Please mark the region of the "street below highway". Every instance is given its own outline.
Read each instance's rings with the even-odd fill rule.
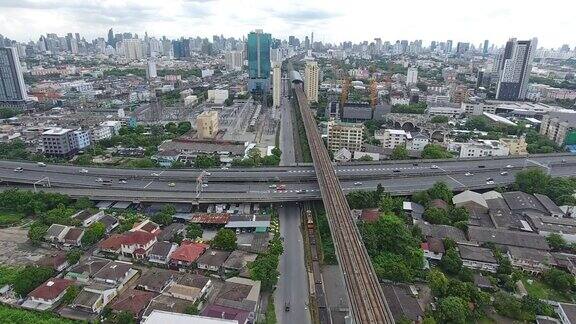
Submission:
[[[279,270],[280,268],[280,275],[277,288],[275,292],[275,308],[278,321],[282,324],[299,323],[306,324],[311,323],[310,313],[307,306],[309,293],[308,286],[308,277],[305,264],[303,241],[300,229],[301,218],[300,209],[295,203],[287,203],[278,209],[280,222],[280,229],[281,235],[284,239],[284,252],[280,259]],[[288,301],[290,304],[290,310],[285,312],[285,306]]]

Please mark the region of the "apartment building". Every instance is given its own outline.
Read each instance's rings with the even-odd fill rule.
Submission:
[[[61,128],[52,128],[44,132],[43,131],[41,138],[43,149],[44,154],[50,156],[55,156],[68,157],[74,155],[78,150],[78,140],[74,133],[74,130]]]
[[[384,130],[380,130],[375,133],[375,139],[379,140],[384,148],[394,148],[399,145],[407,145],[407,142],[411,140],[412,138],[411,134],[403,130],[391,129],[386,129]]]
[[[350,151],[360,150],[363,142],[364,125],[359,123],[349,123],[330,121],[328,124],[328,147],[331,151],[336,152],[342,148],[346,148]]]
[[[475,157],[498,156],[505,156],[509,155],[509,148],[503,144],[496,140],[480,140],[467,143],[462,143],[460,146],[460,157]]]
[[[573,143],[567,143],[567,140],[570,134],[574,134],[574,131],[576,127],[576,113],[558,112],[551,112],[543,117],[542,122],[540,128],[540,133],[556,143],[557,145],[561,146],[565,144],[575,144]]]

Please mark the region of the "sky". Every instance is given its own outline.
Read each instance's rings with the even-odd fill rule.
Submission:
[[[113,27],[115,32],[133,32],[143,36],[146,30],[150,36],[175,38],[196,36],[207,37],[218,35],[240,38],[255,29],[262,29],[276,38],[286,39],[291,34],[302,39],[313,32],[315,40],[334,43],[345,41],[371,41],[378,36],[384,41],[423,39],[425,44],[433,40],[442,40],[466,41],[476,45],[486,39],[501,47],[510,36],[522,39],[538,37],[540,47],[558,47],[564,44],[576,45],[574,34],[576,30],[576,2],[568,0],[550,0],[536,4],[534,0],[483,0],[479,1],[461,0],[410,0],[396,1],[374,0],[290,0],[286,1],[270,0],[25,0],[0,0],[0,35],[20,41],[37,40],[41,34],[54,33],[61,35],[78,32],[88,40],[98,37],[106,37],[108,29]]]

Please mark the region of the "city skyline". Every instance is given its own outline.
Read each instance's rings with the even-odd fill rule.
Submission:
[[[576,26],[568,10],[559,11],[553,4],[537,9],[523,5],[518,1],[498,2],[494,0],[487,0],[481,7],[470,10],[450,11],[445,8],[458,8],[461,4],[454,2],[454,7],[448,3],[441,7],[422,1],[408,3],[374,4],[364,0],[352,7],[332,1],[319,0],[315,1],[272,5],[263,1],[252,2],[247,10],[245,4],[227,0],[173,0],[159,4],[152,1],[103,1],[88,4],[70,0],[59,0],[43,1],[26,0],[22,1],[1,1],[0,6],[0,28],[4,36],[20,41],[37,40],[40,34],[78,32],[88,39],[106,36],[107,30],[111,27],[118,31],[137,33],[142,36],[146,30],[150,36],[175,38],[196,36],[205,37],[223,34],[229,37],[239,38],[256,29],[263,29],[275,38],[287,39],[290,34],[301,38],[315,32],[315,40],[332,43],[370,41],[375,38],[392,41],[398,39],[422,39],[426,42],[450,39],[477,45],[487,39],[492,43],[501,46],[511,37],[522,39],[538,37],[540,46],[547,48],[556,48],[567,43],[573,48],[576,44],[563,39],[564,35],[558,30],[575,30]],[[375,10],[364,10],[369,5]]]

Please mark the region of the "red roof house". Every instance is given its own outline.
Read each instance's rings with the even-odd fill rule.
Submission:
[[[190,266],[194,262],[205,252],[208,247],[206,244],[183,241],[181,246],[176,249],[170,256],[170,264],[177,267],[186,266]]]
[[[51,278],[38,287],[28,294],[29,299],[34,302],[51,306],[53,305],[61,299],[69,286],[73,285],[74,281],[58,278]]]

